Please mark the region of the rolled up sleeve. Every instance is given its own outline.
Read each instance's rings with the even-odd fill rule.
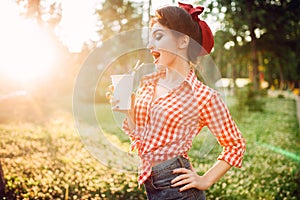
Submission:
[[[244,154],[246,147],[245,139],[243,138],[241,133],[236,124],[233,120],[226,105],[220,97],[216,95],[213,95],[209,102],[204,106],[201,113],[201,117],[205,124],[210,130],[217,139],[219,143],[223,148],[223,152],[219,155],[218,160],[224,160],[232,166],[240,168],[242,166],[242,162]]]

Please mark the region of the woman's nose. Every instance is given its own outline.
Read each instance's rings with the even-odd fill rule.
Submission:
[[[150,40],[147,45],[147,49],[151,50],[152,48],[153,50],[153,46],[150,42]]]
[[[151,39],[150,37],[147,45],[147,49],[151,50],[154,49],[153,41]]]

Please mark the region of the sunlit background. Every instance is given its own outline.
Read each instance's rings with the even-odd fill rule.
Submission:
[[[121,29],[128,30],[135,27],[127,27],[128,21],[125,17],[117,16],[118,13],[125,16],[126,9],[120,11],[122,5],[118,1],[106,2],[103,0],[89,0],[83,1],[79,0],[23,1],[5,1],[0,1],[0,24],[1,28],[0,41],[0,78],[1,82],[0,89],[0,99],[2,102],[2,107],[9,107],[18,105],[20,103],[13,103],[15,99],[23,101],[24,96],[35,100],[36,104],[41,101],[45,104],[45,100],[58,96],[62,99],[67,99],[69,103],[75,79],[80,67],[90,52],[108,38],[121,31]],[[175,1],[145,1],[124,1],[124,6],[128,5],[137,10],[133,17],[141,20],[136,28],[148,26],[149,16],[153,14],[155,9],[164,5],[168,5],[176,3]],[[217,20],[210,24],[214,32],[218,25]],[[110,12],[116,12],[115,16],[111,16]],[[111,11],[104,13],[106,9],[111,9]]]
[[[95,13],[95,9],[101,9],[103,1],[97,0],[89,0],[85,1],[77,0],[58,0],[56,1],[41,1],[42,11],[45,13],[39,13],[41,22],[33,18],[26,18],[22,16],[22,12],[28,12],[26,6],[26,1],[17,4],[12,1],[1,1],[0,5],[1,9],[0,18],[0,24],[2,28],[0,41],[1,41],[0,51],[2,56],[0,63],[1,69],[1,75],[13,81],[27,85],[37,81],[45,79],[55,69],[57,74],[60,74],[59,70],[53,66],[60,64],[60,54],[57,48],[61,48],[57,43],[57,39],[68,49],[70,53],[78,53],[82,52],[84,44],[90,47],[100,42],[103,37],[99,33],[99,29],[104,26]],[[174,1],[152,1],[151,8],[151,14],[153,14],[154,10],[160,6],[174,4]],[[50,33],[51,18],[56,17],[60,19],[59,23],[53,28],[54,32]],[[210,23],[214,33],[218,27],[218,23],[211,18],[209,20],[215,23]],[[145,0],[143,9],[148,9],[149,1]],[[149,16],[144,13],[143,18],[146,24]],[[50,7],[56,7],[51,12]],[[62,11],[59,13],[48,13],[55,12]],[[33,12],[33,16],[37,14]]]
[[[1,9],[0,18],[0,24],[2,28],[0,41],[1,41],[0,51],[1,55],[0,67],[1,71],[1,78],[7,78],[11,82],[19,83],[21,87],[30,87],[31,84],[38,84],[54,74],[59,77],[64,70],[58,67],[65,58],[61,55],[62,48],[66,47],[70,53],[76,53],[81,52],[83,44],[89,40],[93,40],[96,34],[96,22],[95,18],[92,14],[95,2],[89,1],[71,1],[66,0],[62,1],[57,1],[53,4],[54,1],[42,1],[41,3],[44,7],[45,13],[41,13],[40,22],[34,18],[27,18],[21,15],[25,8],[22,8],[22,2],[18,5],[11,1],[1,1],[0,5]],[[60,4],[61,8],[61,13],[56,14],[62,20],[52,29],[50,21],[54,14],[46,13],[50,6],[55,6]],[[5,90],[2,84],[1,90]],[[27,4],[24,1],[24,6]],[[62,45],[58,43],[61,41]]]
[[[17,108],[21,105],[29,105],[23,107],[36,107],[39,113],[47,113],[48,107],[54,103],[53,107],[63,106],[71,109],[73,87],[82,65],[90,53],[106,41],[122,32],[141,28],[148,27],[149,20],[157,8],[167,5],[176,5],[178,1],[172,0],[163,1],[155,0],[126,0],[122,1],[104,0],[23,0],[9,1],[3,0],[0,4],[0,24],[1,28],[0,41],[0,93],[1,109],[14,107],[17,113],[27,113],[27,110]],[[259,9],[253,9],[253,24],[248,16],[243,16],[240,6],[244,6],[247,10],[250,5],[244,5],[234,1],[227,4],[221,1],[197,1],[187,0],[182,2],[198,5],[202,5],[206,8],[201,16],[209,25],[215,37],[215,46],[211,55],[222,76],[215,84],[225,89],[228,95],[234,94],[234,88],[242,88],[251,82],[256,90],[263,89],[271,89],[273,96],[283,92],[289,95],[299,93],[299,61],[297,39],[299,23],[296,13],[299,6],[294,2],[266,1],[270,8],[270,12],[265,12],[262,2]],[[105,102],[105,89],[100,88],[95,92],[96,102]],[[267,21],[271,14],[282,18],[273,23]],[[132,64],[123,60],[115,64],[120,67]],[[278,30],[281,21],[286,21],[285,26]],[[289,15],[283,15],[286,9],[290,9]],[[130,46],[137,41],[125,41]],[[236,19],[235,15],[239,15],[244,21]],[[0,118],[6,119],[7,112],[2,112],[4,116]],[[142,36],[144,44],[147,40],[146,36]],[[92,87],[87,84],[87,90]],[[116,51],[112,47],[109,51]],[[100,77],[90,77],[96,79]]]
[[[25,86],[32,84],[40,79],[44,81],[50,76],[59,76],[64,77],[64,68],[68,65],[72,65],[81,61],[85,58],[87,54],[109,37],[118,32],[130,29],[128,18],[130,16],[125,17],[127,10],[120,5],[120,1],[88,0],[84,1],[76,0],[69,0],[33,1],[29,0],[23,1],[19,0],[17,1],[1,1],[0,5],[1,9],[0,17],[1,33],[0,39],[1,43],[0,51],[2,59],[0,60],[1,77]],[[222,22],[228,9],[225,6],[219,7],[218,1],[187,1],[182,2],[200,4],[206,6],[204,17],[210,26],[214,33],[222,31],[228,32],[233,35],[231,39],[224,35],[222,48],[228,50],[251,42],[251,32],[247,26],[241,26],[240,30],[246,30],[240,33],[236,32],[236,27],[226,29],[227,24]],[[148,25],[149,16],[153,14],[155,9],[164,5],[177,4],[175,0],[162,1],[152,0],[134,0],[123,2],[124,6],[131,7],[137,11],[131,15],[132,19],[139,18],[140,22],[139,28]],[[259,56],[259,71],[264,72],[266,67],[270,62],[268,55],[264,54]],[[260,26],[256,26],[253,32],[258,39],[267,35],[265,27]],[[277,72],[271,73],[268,82],[276,80],[280,82],[283,77],[278,77]],[[280,5],[280,1],[270,1],[271,5]],[[232,2],[232,10],[234,13],[236,4]],[[285,38],[289,39],[296,36],[291,34]],[[286,76],[290,79],[295,80],[298,78]],[[106,11],[111,9],[110,14],[105,12]],[[0,88],[5,91],[5,86]]]
[[[102,147],[94,135],[96,131],[87,125],[89,131],[79,136],[74,127],[74,111],[72,107],[74,88],[78,75],[87,58],[98,48],[100,54],[92,61],[90,70],[80,94],[84,105],[91,106],[107,137],[114,145],[123,149],[128,149],[130,140],[116,125],[116,119],[105,96],[110,79],[109,75],[119,70],[126,73],[138,58],[152,66],[152,58],[147,50],[133,51],[119,57],[111,63],[101,63],[107,52],[117,53],[119,45],[111,45],[105,51],[99,47],[124,32],[148,27],[149,20],[154,13],[155,9],[165,5],[176,5],[178,0],[0,0],[0,200],[1,198],[1,167],[7,182],[8,195],[15,195],[16,199],[145,199],[145,192],[137,188],[135,174],[118,173],[110,167],[103,166],[88,153],[82,142],[83,137],[95,145],[95,151]],[[244,1],[210,0],[182,0],[182,2],[197,5],[204,5],[205,9],[201,16],[209,25],[214,33],[215,43],[213,51],[210,55],[222,78],[212,82],[224,91],[228,105],[233,116],[247,141],[247,149],[243,168],[231,170],[228,175],[207,192],[209,199],[300,199],[300,176],[299,165],[300,159],[299,124],[296,111],[296,99],[300,108],[299,94],[300,80],[300,17],[300,0],[250,0]],[[199,148],[206,149],[200,136],[195,142],[191,155],[195,169],[202,173],[210,167],[220,151],[218,144],[210,149],[205,158],[199,157]],[[129,48],[138,44],[146,47],[147,34],[127,36],[128,40],[113,41],[112,44],[124,43]],[[95,91],[90,83],[98,81],[101,70],[105,71],[107,77],[101,80]],[[214,70],[205,72],[210,76],[214,75]],[[202,81],[201,73],[196,75]],[[111,158],[104,152],[106,157]]]
[[[28,84],[32,81],[35,81],[46,78],[55,63],[54,63],[57,58],[55,45],[48,33],[44,30],[34,21],[27,20],[20,16],[16,5],[7,1],[1,1],[0,5],[1,9],[0,17],[1,31],[0,43],[1,43],[0,49],[1,59],[0,64],[1,68],[1,76],[6,76],[10,81],[14,81],[23,84]],[[4,88],[3,84],[1,88]]]

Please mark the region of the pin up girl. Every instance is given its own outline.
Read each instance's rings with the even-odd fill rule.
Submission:
[[[188,4],[179,3],[179,6],[168,6],[158,9],[151,21],[149,43],[147,47],[153,56],[157,71],[143,77],[137,92],[132,98],[132,105],[126,116],[122,127],[131,140],[131,150],[136,150],[141,160],[138,181],[140,185],[144,184],[149,200],[180,199],[194,200],[199,199],[205,199],[205,191],[216,182],[232,167],[241,167],[245,146],[245,141],[230,114],[228,109],[216,91],[203,84],[196,76],[191,64],[196,62],[198,56],[202,56],[210,53],[214,43],[213,36],[209,27],[204,21],[200,20],[198,15],[202,13],[203,7],[194,7]],[[216,163],[204,174],[197,174],[189,161],[188,152],[192,146],[192,140],[201,130],[206,125],[224,149],[217,159]],[[116,111],[121,111],[116,107],[112,107]],[[115,105],[116,101],[111,103]]]

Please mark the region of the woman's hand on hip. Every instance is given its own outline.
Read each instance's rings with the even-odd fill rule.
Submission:
[[[171,181],[172,187],[183,186],[178,190],[181,191],[181,192],[189,189],[194,188],[201,190],[205,190],[209,188],[212,185],[208,183],[208,182],[204,176],[200,176],[194,171],[184,168],[180,168],[173,170],[174,175],[175,174],[181,174],[175,178]]]

